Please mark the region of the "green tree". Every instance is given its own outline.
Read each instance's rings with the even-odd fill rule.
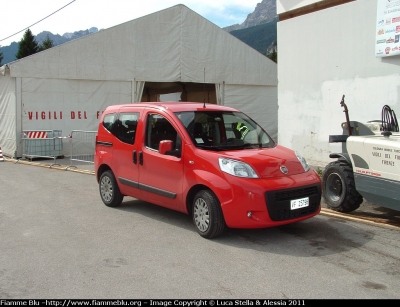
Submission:
[[[4,53],[0,52],[0,68],[2,66],[3,54]],[[0,47],[1,49],[1,45]]]
[[[276,63],[277,63],[277,52],[275,49],[274,51],[268,54],[267,57]]]
[[[39,51],[41,51],[52,48],[54,46],[53,42],[49,37],[49,35],[47,35],[47,37],[42,43],[39,47]]]
[[[16,55],[16,58],[19,59],[32,55],[38,52],[39,51],[39,47],[36,41],[35,40],[33,35],[29,28],[24,33],[23,37],[19,43],[19,48]]]

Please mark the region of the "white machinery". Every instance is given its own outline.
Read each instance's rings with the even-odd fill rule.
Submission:
[[[346,115],[346,122],[342,123],[343,135],[329,135],[329,143],[342,142],[342,153],[331,153],[330,158],[338,159],[328,164],[325,168],[322,175],[322,194],[329,208],[339,212],[350,212],[358,209],[364,199],[369,202],[380,206],[400,211],[400,136],[398,123],[395,113],[386,104],[382,110],[382,119],[363,123],[349,120],[347,107],[342,96],[341,104]]]

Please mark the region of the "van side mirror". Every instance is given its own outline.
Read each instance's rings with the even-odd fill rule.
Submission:
[[[172,150],[173,142],[174,141],[168,140],[161,140],[159,144],[159,153],[165,155],[166,153],[167,152]]]

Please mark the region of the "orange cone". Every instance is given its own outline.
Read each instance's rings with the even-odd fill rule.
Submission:
[[[0,162],[3,162],[4,160],[1,148],[0,146]]]

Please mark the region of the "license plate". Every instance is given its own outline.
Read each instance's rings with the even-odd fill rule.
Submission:
[[[291,210],[295,210],[301,208],[309,206],[309,199],[308,197],[300,199],[292,200],[291,201]]]

